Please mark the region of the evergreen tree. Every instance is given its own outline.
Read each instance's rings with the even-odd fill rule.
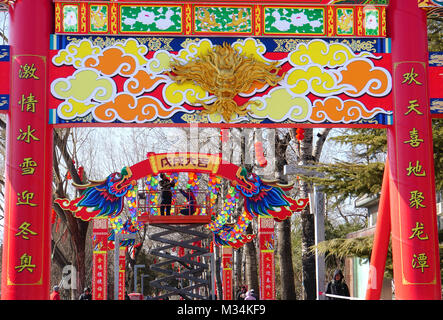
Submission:
[[[433,144],[434,162],[435,182],[436,190],[443,190],[443,119],[433,119]]]
[[[434,17],[428,17],[428,43],[429,51],[435,52],[439,52],[443,51],[443,17],[440,17],[436,15],[432,16]]]
[[[335,199],[333,204],[338,205],[346,199],[350,197],[355,197],[362,196],[366,194],[376,194],[381,188],[386,150],[386,131],[381,129],[345,129],[343,134],[328,138],[341,146],[345,146],[347,151],[344,158],[333,158],[333,163],[321,163],[316,166],[316,170],[324,174],[324,178],[303,176],[303,178],[309,181],[323,186],[324,193],[331,199]]]
[[[303,176],[303,178],[315,183],[323,184],[326,195],[336,199],[334,204],[338,204],[350,197],[356,197],[377,194],[381,189],[382,180],[387,147],[386,131],[382,129],[346,129],[342,135],[331,137],[329,139],[348,149],[346,159],[334,158],[334,163],[322,163],[317,166],[316,170],[325,174],[324,178],[309,177]],[[433,129],[433,143],[435,180],[436,190],[443,190],[443,119],[434,119],[432,123]]]
[[[358,197],[366,194],[370,195],[377,194],[381,189],[387,145],[386,131],[378,129],[348,129],[341,135],[328,138],[343,146],[347,146],[347,160],[337,159],[331,164],[322,163],[316,170],[325,173],[325,178],[302,177],[302,178],[324,185],[324,191],[330,199],[335,199],[334,205],[338,205],[350,197]],[[317,246],[318,251],[327,257],[326,261],[338,264],[342,263],[344,258],[355,256],[362,258],[370,258],[373,240],[373,236],[350,239],[345,237],[348,232],[355,231],[356,225],[347,224],[336,226],[332,225],[327,219],[325,223],[326,231],[326,240]],[[433,141],[435,180],[436,190],[443,190],[443,119],[434,119],[432,123],[433,129]],[[392,278],[392,257],[389,249],[385,271],[387,276]],[[443,236],[440,232],[440,242]]]

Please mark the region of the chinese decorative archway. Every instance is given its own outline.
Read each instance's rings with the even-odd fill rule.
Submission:
[[[225,1],[221,2],[101,1],[20,0],[0,2],[10,10],[10,46],[1,48],[0,74],[9,74],[10,82],[1,82],[0,104],[8,117],[6,173],[5,220],[2,290],[2,299],[48,299],[49,287],[52,129],[57,127],[94,125],[107,126],[186,126],[197,123],[202,126],[226,127],[378,127],[388,129],[389,188],[390,230],[392,235],[396,298],[401,299],[441,299],[432,148],[431,118],[442,116],[431,112],[429,102],[442,101],[441,87],[436,86],[440,72],[429,71],[426,33],[426,11],[440,13],[441,2],[409,0],[335,1],[295,1],[285,4],[271,0],[258,2]]]

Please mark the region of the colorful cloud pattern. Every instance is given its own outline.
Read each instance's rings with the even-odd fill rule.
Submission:
[[[164,103],[153,94],[150,94],[169,78],[161,75],[154,75],[146,67],[149,61],[144,56],[147,52],[147,48],[139,43],[134,39],[129,39],[122,43],[103,49],[94,46],[86,39],[77,44],[72,43],[65,49],[60,51],[53,59],[53,63],[58,66],[65,65],[71,65],[77,69],[71,76],[54,80],[51,85],[52,96],[65,101],[58,106],[57,111],[59,117],[68,120],[85,116],[92,113],[95,120],[104,123],[111,123],[117,120],[126,123],[142,123],[160,119],[166,119],[179,111],[188,112],[186,108],[177,105],[173,106]]]
[[[185,48],[176,53],[160,50],[147,59],[148,49],[136,40],[130,38],[103,49],[94,45],[86,38],[77,43],[71,43],[64,49],[59,51],[52,61],[55,66],[71,66],[76,70],[69,76],[55,79],[51,85],[52,96],[62,101],[57,108],[57,114],[62,119],[69,120],[92,114],[94,119],[98,122],[108,123],[118,121],[125,123],[143,123],[157,120],[168,119],[176,113],[193,113],[200,109],[197,101],[204,101],[208,104],[215,101],[216,97],[191,81],[179,85],[167,76],[172,60],[184,63],[208,52],[214,45],[210,39],[202,39],[197,42],[188,42]],[[286,65],[288,70],[277,86],[270,88],[269,85],[255,82],[247,92],[239,93],[239,99],[257,101],[250,105],[249,113],[230,121],[235,122],[266,119],[275,122],[283,121],[321,123],[326,121],[334,123],[350,123],[365,119],[370,119],[379,113],[390,114],[386,109],[390,106],[365,106],[362,97],[382,98],[388,96],[392,89],[392,79],[388,70],[375,64],[381,58],[367,52],[355,53],[345,44],[337,43],[328,43],[322,40],[313,40],[306,43],[301,43],[283,59],[278,62],[280,66]],[[266,56],[266,48],[258,39],[247,38],[233,43],[233,47],[239,52],[260,61],[267,63],[274,62]],[[222,115],[212,114],[207,116],[209,122],[224,122]]]

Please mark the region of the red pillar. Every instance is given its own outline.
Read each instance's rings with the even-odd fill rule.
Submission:
[[[108,268],[108,263],[107,252],[109,248],[108,237],[108,218],[97,218],[93,220],[93,258],[92,281],[92,300],[107,300]]]
[[[367,288],[366,291],[366,300],[378,300],[380,299],[388,250],[391,230],[390,215],[389,181],[390,181],[389,161],[387,159],[385,166],[382,186],[377,217],[377,221],[372,250],[370,264],[370,270]]]
[[[51,32],[52,20],[52,0],[19,0],[10,11],[11,78],[10,109],[7,115],[7,146],[6,162],[4,240],[2,274],[2,299],[14,300],[39,299],[49,299],[50,287],[50,242],[51,236],[50,221],[52,186],[52,129],[48,124],[48,96],[49,92],[48,73],[49,36]]]
[[[119,287],[118,294],[118,300],[125,300],[125,289],[126,291],[125,284],[126,276],[125,272],[126,256],[126,247],[120,247],[119,250],[119,279],[118,283]],[[134,292],[136,292],[137,288],[134,288]]]
[[[233,258],[233,248],[228,246],[223,246],[222,249],[222,266],[223,296],[223,300],[233,300],[232,274]]]
[[[388,131],[389,165],[391,173],[390,189],[392,241],[394,271],[395,295],[397,300],[422,299],[441,299],[440,265],[439,259],[433,158],[431,120],[429,106],[427,33],[426,28],[426,13],[417,7],[417,0],[391,0],[388,13],[392,42],[394,125]]]
[[[260,272],[260,300],[275,300],[275,273],[274,250],[274,219],[266,217],[258,217],[259,225],[258,236],[259,240],[260,260],[259,264]]]

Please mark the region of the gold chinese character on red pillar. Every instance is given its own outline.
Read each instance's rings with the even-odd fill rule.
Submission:
[[[415,165],[412,165],[412,162],[409,162],[409,166],[406,168],[407,172],[407,176],[409,176],[412,174],[413,174],[418,177],[422,177],[426,176],[426,173],[422,166],[421,166],[419,161],[417,160]]]
[[[20,133],[18,137],[17,136],[17,140],[22,141],[23,141],[29,144],[31,141],[31,140],[35,141],[39,141],[40,139],[35,136],[34,133],[36,131],[35,129],[31,129],[31,127],[32,126],[28,125],[26,130],[20,129],[19,130]]]
[[[419,139],[419,134],[417,129],[415,128],[413,128],[409,133],[410,140],[406,141],[403,142],[406,143],[410,144],[411,147],[415,148],[420,146],[420,145],[424,140],[420,138]]]
[[[32,264],[32,256],[29,255],[25,253],[20,258],[20,265],[19,265],[14,268],[17,269],[19,273],[20,272],[24,271],[25,269],[30,272],[32,273],[36,267],[36,265]]]
[[[17,193],[17,205],[28,205],[32,207],[38,206],[34,203],[31,203],[31,201],[34,197],[34,193],[33,192],[29,192],[26,190],[21,193]]]
[[[423,223],[416,222],[416,226],[410,231],[412,231],[412,235],[408,238],[411,239],[416,238],[420,240],[428,240],[428,236],[427,234],[423,235],[424,233],[424,227]]]
[[[32,93],[28,95],[30,96],[25,97],[25,95],[22,95],[21,99],[19,100],[18,104],[21,105],[21,111],[30,112],[34,113],[35,111],[36,104],[38,103],[38,99],[37,101]]]
[[[413,256],[412,263],[412,267],[415,269],[421,269],[422,274],[424,272],[424,268],[429,268],[429,266],[427,263],[428,258],[426,254],[425,253],[421,253],[419,254],[414,254]]]
[[[34,174],[35,170],[36,166],[37,168],[37,164],[31,157],[29,158],[24,158],[22,163],[18,166],[22,169],[22,175],[30,175]]]
[[[417,80],[416,78],[420,75],[414,72],[414,68],[412,67],[411,71],[404,74],[403,75],[404,80],[403,80],[402,84],[406,84],[405,83],[409,85],[413,83],[418,85],[422,85],[422,83],[418,81]]]
[[[423,193],[418,191],[419,190],[415,190],[410,192],[409,206],[412,208],[415,207],[415,209],[416,209],[422,208],[427,207],[421,203],[425,200],[424,199]]]
[[[417,102],[417,100],[410,100],[409,103],[408,107],[407,105],[408,111],[404,114],[407,115],[413,111],[418,115],[423,115],[423,113],[416,108],[420,107],[420,106]]]
[[[29,235],[37,235],[37,233],[28,228],[32,225],[31,224],[27,222],[23,222],[18,229],[20,230],[19,232],[14,235],[19,236],[20,236],[24,239],[27,240],[31,239],[29,237]]]
[[[33,65],[35,64],[30,65],[26,64],[20,66],[19,74],[19,78],[22,79],[34,79],[39,80],[39,78],[36,74],[37,68]]]

